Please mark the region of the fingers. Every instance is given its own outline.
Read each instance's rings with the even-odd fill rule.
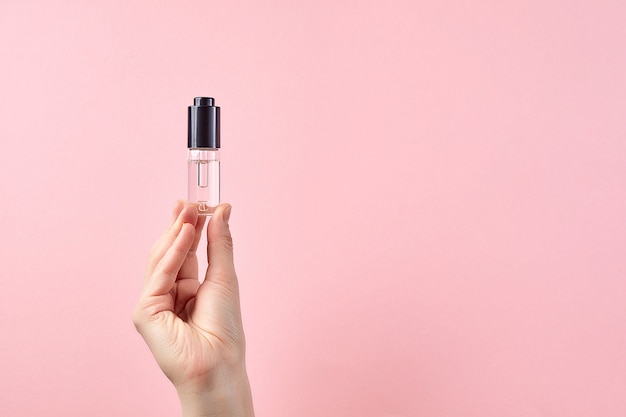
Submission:
[[[187,255],[187,257],[180,270],[177,277],[178,281],[186,279],[190,279],[198,281],[198,264],[196,255],[196,251],[201,237],[203,228],[206,220],[206,216],[199,216],[198,215],[194,233],[195,238],[192,245]]]
[[[191,204],[186,204],[184,201],[178,200],[174,208],[172,222],[152,248],[150,254],[146,276],[146,280],[153,273],[157,264],[174,241],[184,223],[190,223],[198,227],[198,217],[197,208]],[[203,219],[199,230],[201,231],[204,221]],[[196,241],[193,251],[198,246]],[[200,233],[198,233],[197,240],[200,238]]]
[[[174,241],[157,264],[154,271],[145,286],[145,296],[157,296],[167,294],[172,288],[179,271],[188,255],[195,238],[195,225],[191,223],[186,222],[181,225],[180,231],[177,234]]]
[[[190,252],[191,248],[197,245],[204,221],[199,221],[196,207],[183,201],[178,201],[174,207],[172,221],[166,230],[151,250],[150,258],[142,295],[133,313],[133,320],[139,329],[146,319],[162,311],[170,310],[174,307],[168,298],[161,297],[170,293],[178,276],[183,272],[185,277],[195,277],[196,289],[199,284],[197,280],[197,263],[194,252]],[[192,288],[192,284],[187,284],[187,288]]]
[[[195,252],[197,249],[202,233],[203,228],[206,221],[206,216],[198,216],[195,229],[195,239],[191,248],[191,251]]]
[[[221,204],[216,209],[209,222],[207,229],[207,235],[208,245],[207,249],[209,268],[207,272],[207,279],[228,282],[236,282],[235,270],[233,260],[233,243],[228,223],[232,207],[227,204]]]
[[[171,223],[173,223],[179,215],[182,210],[185,206],[185,201],[183,200],[177,200],[173,209],[171,220]]]

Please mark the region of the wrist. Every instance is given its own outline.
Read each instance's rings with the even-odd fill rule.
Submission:
[[[183,417],[254,417],[250,386],[245,367],[233,370],[217,369],[210,381],[197,382],[193,381],[175,387],[181,403]]]

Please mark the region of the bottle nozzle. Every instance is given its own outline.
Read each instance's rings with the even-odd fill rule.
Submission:
[[[194,105],[188,107],[188,148],[220,148],[220,108],[214,105],[214,99],[210,97],[194,97]]]
[[[194,106],[214,106],[214,99],[210,97],[195,97],[194,100]]]

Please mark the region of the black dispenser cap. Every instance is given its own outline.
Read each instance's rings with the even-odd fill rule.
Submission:
[[[220,108],[214,105],[214,99],[209,97],[196,97],[194,100],[194,105],[188,107],[188,148],[220,148]]]

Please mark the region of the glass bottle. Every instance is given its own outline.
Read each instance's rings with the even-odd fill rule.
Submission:
[[[195,97],[193,106],[188,107],[188,201],[197,204],[199,215],[210,216],[220,202],[220,108],[214,105],[214,99],[209,97]]]

